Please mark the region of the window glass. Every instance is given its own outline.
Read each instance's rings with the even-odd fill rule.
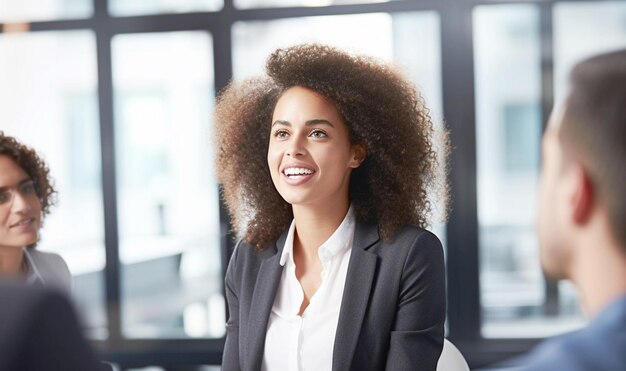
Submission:
[[[578,326],[582,322],[575,293],[570,284],[564,283],[562,289],[555,283],[546,281],[541,271],[536,234],[534,228],[536,195],[539,168],[540,141],[542,129],[541,104],[541,82],[539,12],[536,6],[528,4],[481,6],[474,9],[476,100],[477,179],[480,258],[480,298],[482,310],[482,334],[487,337],[543,337]]]
[[[234,3],[237,8],[247,9],[248,8],[258,8],[281,7],[317,7],[335,5],[367,3],[385,2],[389,0],[234,0]]]
[[[112,42],[117,179],[118,185],[118,223],[120,238],[120,257],[122,265],[122,332],[129,337],[155,338],[220,337],[225,333],[225,305],[222,293],[222,271],[220,253],[220,229],[217,185],[214,179],[211,143],[211,117],[214,89],[211,35],[205,32],[174,32],[124,35],[117,35]]]
[[[193,366],[193,371],[220,371],[222,367],[218,366],[200,365],[195,365],[197,366]],[[135,368],[127,368],[126,371],[166,371],[166,369],[162,367],[158,366],[147,366],[149,367]]]
[[[397,64],[418,87],[425,99],[438,132],[441,133],[442,119],[439,17],[438,13],[431,11],[425,12],[407,12],[399,14],[380,13],[352,15],[310,17],[269,21],[236,22],[233,28],[233,70],[234,78],[239,80],[263,74],[267,57],[278,48],[309,42],[316,42],[331,45],[352,52],[369,55],[379,59]],[[445,244],[445,225],[437,223],[444,211],[442,205],[436,204],[435,210],[433,230]]]
[[[603,1],[597,2],[556,3],[553,14],[554,20],[554,51],[555,73],[555,88],[557,99],[563,98],[567,90],[567,80],[569,72],[576,63],[590,56],[626,47],[626,1]]]
[[[109,0],[109,12],[115,16],[132,16],[156,14],[171,13],[183,13],[209,11],[215,11],[220,10],[223,6],[223,0],[178,0],[174,1],[170,0]]]
[[[92,16],[93,12],[93,1],[89,0],[0,0],[0,23],[58,20],[67,19],[87,18]]]
[[[392,16],[388,14],[376,13],[374,14],[308,17],[276,20],[270,21],[254,21],[238,22],[234,24],[232,32],[233,44],[233,72],[234,78],[239,80],[263,73],[267,57],[278,48],[309,42],[317,42],[332,45],[346,50],[374,56],[390,62],[393,57],[394,46],[393,39],[393,25]]]
[[[61,255],[67,263],[73,276],[73,298],[91,337],[100,338],[106,337],[107,322],[105,313],[103,271],[105,264],[101,178],[101,162],[97,94],[97,79],[94,35],[89,31],[73,31],[69,32],[44,32],[20,34],[0,34],[0,114],[1,130],[36,149],[47,162],[58,192],[58,201],[45,220],[38,249],[55,252]]]

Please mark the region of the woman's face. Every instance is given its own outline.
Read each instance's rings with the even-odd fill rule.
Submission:
[[[347,201],[350,175],[353,168],[357,168],[363,160],[365,153],[363,145],[351,145],[348,129],[341,116],[333,104],[317,93],[309,89],[301,87],[292,87],[284,92],[277,102],[273,115],[267,159],[274,185],[285,201],[293,205],[340,205]]]
[[[41,220],[41,205],[36,193],[33,182],[26,172],[12,159],[5,155],[0,155],[0,247],[23,247],[33,244],[37,241]]]

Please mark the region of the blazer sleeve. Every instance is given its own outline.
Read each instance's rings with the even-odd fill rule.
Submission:
[[[446,310],[445,287],[445,266],[442,245],[436,236],[428,231],[418,235],[414,241],[409,251],[404,265],[396,315],[390,338],[390,345],[386,365],[386,370],[402,370],[435,371],[443,347],[445,314]]]
[[[227,270],[225,280],[225,290],[229,313],[229,317],[226,326],[227,330],[222,362],[222,371],[236,371],[241,369],[239,362],[239,293],[240,282],[236,277],[238,252],[240,243],[238,243],[231,257]]]

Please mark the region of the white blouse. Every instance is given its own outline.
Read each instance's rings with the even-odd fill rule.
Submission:
[[[304,296],[302,288],[296,277],[293,256],[293,244],[295,228],[295,221],[291,224],[281,257],[280,264],[284,266],[275,300],[270,315],[266,335],[262,371],[316,371],[332,369],[333,348],[352,245],[355,226],[353,211],[351,206],[343,221],[330,238],[319,248],[318,253],[323,268],[321,285],[312,297],[309,304],[301,316],[298,315]]]

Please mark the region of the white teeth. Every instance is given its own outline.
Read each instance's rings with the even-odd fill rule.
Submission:
[[[308,169],[304,168],[288,168],[284,170],[284,174],[288,176],[301,175],[308,175],[313,174],[313,170]]]

